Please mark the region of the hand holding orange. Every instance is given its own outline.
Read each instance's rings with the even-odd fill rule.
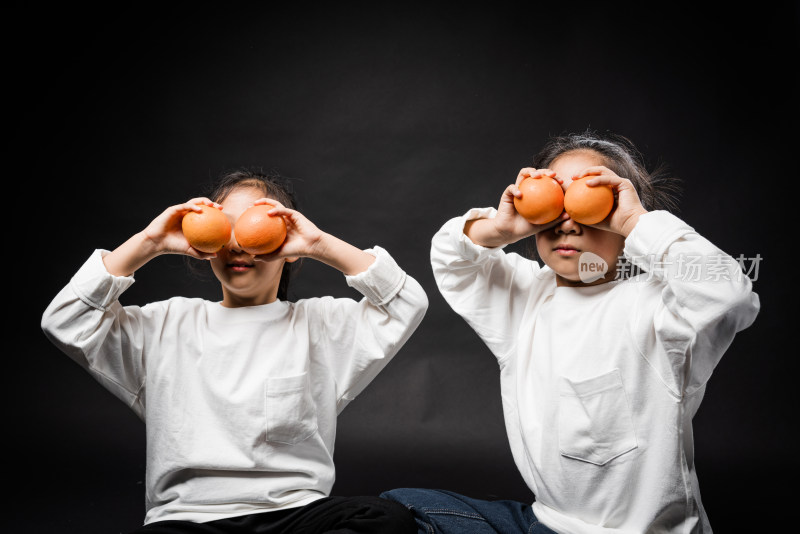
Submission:
[[[189,211],[183,217],[181,223],[183,233],[190,245],[197,250],[207,253],[216,253],[229,242],[231,234],[231,226],[228,219],[220,209],[206,205],[199,205],[201,212]]]
[[[280,216],[271,216],[267,213],[274,207],[267,204],[257,204],[244,211],[236,222],[234,228],[234,235],[237,242],[242,249],[249,254],[256,255],[266,254],[274,251],[282,245],[286,237],[287,229],[284,219]]]
[[[588,186],[585,177],[581,177],[573,180],[566,190],[564,197],[564,208],[573,220],[581,224],[595,224],[604,220],[612,210],[614,202],[614,194],[612,188],[607,185]]]
[[[555,220],[562,212],[564,208],[564,193],[560,184],[554,179],[547,176],[528,176],[521,181],[518,187],[523,196],[514,198],[514,204],[517,212],[531,224],[544,224]]]

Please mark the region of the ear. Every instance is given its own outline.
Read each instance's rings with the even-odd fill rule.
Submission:
[[[298,257],[288,257],[283,260],[289,263],[292,263],[298,260],[300,258]]]

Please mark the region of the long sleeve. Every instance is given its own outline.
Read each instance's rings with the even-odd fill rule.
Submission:
[[[541,280],[552,275],[552,271],[540,268],[538,264],[513,253],[507,254],[500,248],[487,248],[474,244],[463,232],[464,224],[471,219],[493,217],[497,213],[493,208],[471,209],[465,215],[448,220],[433,238],[430,257],[434,276],[440,292],[454,311],[463,317],[499,359],[503,359],[514,350],[516,336],[529,305],[549,284],[536,284]]]
[[[311,327],[312,343],[328,360],[335,375],[337,384],[339,412],[365,388],[388,363],[406,342],[422,321],[428,306],[427,296],[418,282],[399,267],[389,253],[380,247],[375,247],[366,251],[376,256],[375,262],[363,273],[346,277],[347,283],[365,296],[359,301],[326,297],[319,299],[321,313],[314,317]]]
[[[672,214],[660,210],[643,215],[626,241],[624,253],[631,263],[646,271],[646,275],[640,275],[651,280],[661,296],[653,313],[636,313],[641,320],[652,318],[652,329],[636,328],[640,332],[650,332],[658,345],[665,349],[679,388],[684,394],[690,394],[706,383],[722,356],[730,345],[736,333],[750,326],[755,319],[760,308],[759,296],[753,292],[751,280],[744,274],[737,262]]]
[[[144,383],[142,313],[138,307],[122,307],[117,299],[134,281],[132,277],[120,277],[109,275],[101,261],[105,251],[96,250],[51,302],[42,316],[41,326],[46,336],[62,351],[87,370],[102,384],[141,416],[143,412],[139,395]]]

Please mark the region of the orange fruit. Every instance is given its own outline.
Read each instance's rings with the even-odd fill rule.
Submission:
[[[192,247],[200,251],[208,253],[214,253],[220,250],[229,242],[231,234],[231,226],[229,220],[219,209],[206,205],[200,205],[201,212],[191,211],[185,214],[181,222],[183,234]]]
[[[272,252],[281,246],[286,237],[287,230],[284,219],[280,216],[271,216],[266,213],[274,207],[270,205],[255,205],[244,211],[236,222],[234,228],[234,235],[237,242],[244,251],[253,255],[266,254]]]
[[[582,224],[595,224],[606,218],[612,209],[614,201],[613,189],[608,185],[588,186],[584,177],[573,181],[567,188],[564,198],[564,208],[573,220]]]
[[[564,193],[560,184],[554,179],[547,177],[526,177],[519,185],[519,189],[522,194],[520,198],[515,197],[514,202],[517,212],[531,224],[543,224],[553,221],[562,213],[564,204]]]

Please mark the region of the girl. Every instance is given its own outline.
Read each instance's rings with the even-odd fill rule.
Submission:
[[[433,239],[431,256],[436,282],[448,304],[469,323],[499,360],[505,421],[514,460],[536,499],[533,505],[509,501],[481,501],[445,491],[399,489],[382,494],[413,509],[422,532],[453,533],[666,533],[712,532],[701,502],[693,457],[692,419],[704,395],[707,380],[736,333],[752,324],[759,309],[759,299],[736,262],[675,216],[660,208],[669,204],[628,140],[587,134],[554,138],[503,193],[498,209],[475,209],[446,223]],[[516,213],[513,198],[522,197],[517,185],[526,176],[555,177],[566,191],[574,179],[584,178],[590,186],[612,186],[616,205],[604,221],[590,226],[579,224],[564,213],[554,222],[536,227]],[[543,265],[503,251],[503,246],[533,235]],[[633,276],[616,277],[623,260],[645,272]],[[587,259],[608,269],[599,276],[584,276]]]
[[[323,231],[297,211],[290,190],[280,178],[249,171],[240,171],[224,176],[211,198],[199,198],[169,208],[113,252],[96,250],[44,312],[41,326],[48,337],[147,422],[146,518],[139,533],[261,533],[304,532],[401,533],[415,530],[413,519],[402,506],[377,498],[340,498],[328,496],[334,481],[333,453],[337,414],[368,385],[410,337],[427,310],[427,297],[419,284],[398,267],[390,255],[380,247],[363,251]],[[233,225],[244,210],[254,204],[272,204],[271,215],[285,218],[288,229],[286,241],[276,253],[253,257],[240,249],[234,238],[216,255],[193,250],[181,232],[181,217],[203,204],[221,207]],[[122,306],[117,298],[134,282],[133,273],[160,254],[177,253],[208,260],[223,292],[221,302],[179,297],[142,306]],[[285,300],[290,263],[301,257],[317,259],[344,273],[347,283],[365,295],[361,301],[325,297],[289,302]]]

